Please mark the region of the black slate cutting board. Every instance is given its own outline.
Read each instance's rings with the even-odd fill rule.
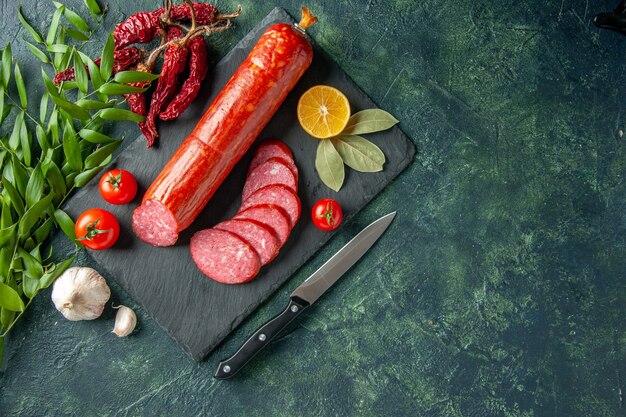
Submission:
[[[276,290],[333,235],[315,229],[309,217],[312,204],[320,198],[333,197],[340,202],[348,218],[362,208],[411,162],[415,153],[414,144],[397,128],[367,136],[382,149],[387,159],[383,172],[365,174],[347,170],[344,186],[337,194],[322,184],[315,171],[314,163],[317,141],[306,134],[299,125],[295,113],[297,101],[304,91],[316,84],[327,84],[336,87],[346,94],[354,111],[377,107],[319,47],[315,47],[315,58],[311,66],[259,137],[259,141],[265,138],[278,138],[286,142],[293,152],[300,171],[300,196],[302,200],[302,216],[279,256],[250,283],[232,286],[217,283],[207,278],[197,269],[190,256],[188,246],[190,237],[195,233],[235,214],[240,203],[245,174],[253,152],[245,155],[191,227],[182,233],[176,246],[167,248],[156,248],[146,244],[134,236],[131,227],[132,212],[139,203],[144,190],[158,174],[179,145],[191,131],[205,110],[248,53],[265,29],[275,22],[295,22],[283,9],[276,8],[228,53],[213,69],[199,96],[185,113],[174,122],[162,123],[159,127],[161,136],[158,148],[146,149],[145,138],[141,136],[128,146],[112,165],[131,171],[140,183],[139,195],[133,203],[125,206],[114,206],[107,203],[99,196],[96,179],[76,193],[65,207],[73,219],[90,207],[106,208],[118,217],[122,229],[120,239],[114,247],[105,251],[91,251],[92,256],[105,272],[118,282],[193,359],[201,360],[238,325]]]

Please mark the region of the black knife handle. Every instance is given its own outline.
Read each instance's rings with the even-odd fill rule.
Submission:
[[[246,364],[299,315],[309,304],[298,298],[291,298],[289,303],[285,309],[279,314],[265,323],[248,338],[237,351],[237,352],[230,357],[221,361],[220,362],[214,376],[217,379],[226,379],[231,377],[241,370]]]

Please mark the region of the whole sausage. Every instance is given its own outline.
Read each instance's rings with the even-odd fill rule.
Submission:
[[[176,242],[178,233],[188,227],[196,218],[235,165],[246,152],[312,62],[313,54],[311,45],[302,31],[317,20],[303,7],[303,19],[299,26],[284,24],[274,24],[264,32],[247,57],[215,99],[192,132],[183,142],[145,193],[142,203],[133,213],[133,230],[138,237],[150,244],[157,246],[170,246]],[[159,215],[168,217],[156,221]]]

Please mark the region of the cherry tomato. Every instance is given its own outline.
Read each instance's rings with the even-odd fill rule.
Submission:
[[[120,228],[118,221],[111,213],[105,210],[97,208],[93,208],[87,210],[80,215],[76,221],[75,226],[75,232],[77,239],[87,247],[96,250],[102,250],[111,247],[117,240],[119,236]]]
[[[342,221],[343,217],[343,213],[341,207],[337,201],[327,198],[328,199],[323,199],[314,204],[312,211],[312,219],[315,226],[324,231],[330,231],[338,228]]]
[[[126,204],[132,201],[137,192],[137,183],[135,178],[129,171],[118,169],[107,171],[101,178],[99,184],[99,191],[106,202],[117,205]]]

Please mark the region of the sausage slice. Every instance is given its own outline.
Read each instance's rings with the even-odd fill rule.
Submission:
[[[300,201],[296,193],[286,186],[281,184],[273,184],[264,187],[258,190],[251,195],[247,199],[243,201],[240,211],[243,211],[250,207],[263,204],[274,204],[283,208],[289,216],[290,222],[290,228],[294,227],[300,215],[301,207]]]
[[[247,282],[256,276],[260,269],[261,263],[259,256],[252,246],[238,235],[227,231],[215,229],[206,229],[196,233],[191,239],[190,250],[192,258],[198,267],[205,275],[214,280],[226,284],[239,284]]]
[[[232,219],[220,223],[215,226],[215,229],[228,231],[237,235],[249,243],[255,250],[259,256],[262,265],[265,265],[276,257],[280,248],[280,241],[273,229],[266,225],[255,220],[249,219]]]
[[[256,191],[265,186],[273,184],[283,184],[295,192],[297,192],[297,179],[290,169],[288,162],[281,158],[274,157],[261,164],[251,171],[248,176],[245,183],[242,194],[242,201],[244,201],[252,194]]]

